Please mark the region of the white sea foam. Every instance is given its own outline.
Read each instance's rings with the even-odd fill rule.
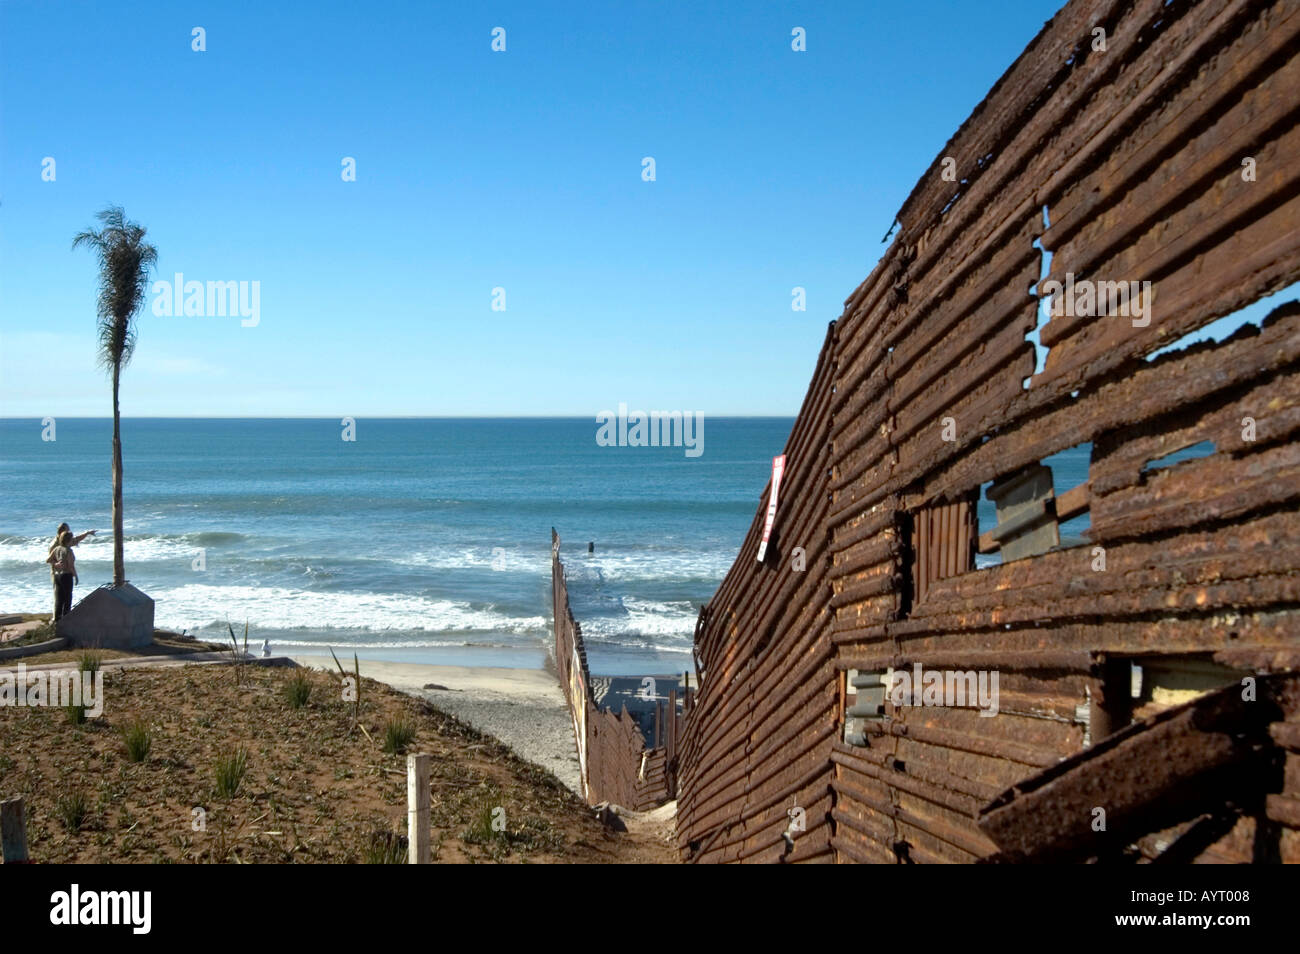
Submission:
[[[318,630],[333,629],[366,632],[481,633],[544,636],[550,625],[544,616],[514,616],[490,606],[477,606],[468,602],[428,598],[415,595],[357,592],[336,593],[272,587],[189,584],[174,588],[146,587],[156,602],[156,623],[160,628],[195,631],[228,621],[240,629],[246,619],[252,630]],[[0,589],[0,603],[8,612],[45,612],[51,600],[49,582],[9,584]],[[84,586],[75,593],[79,599],[87,591]],[[458,639],[446,645],[462,645]]]
[[[671,640],[683,640],[690,646],[699,609],[689,601],[660,602],[626,597],[621,601],[626,614],[606,614],[589,616],[580,620],[585,637],[595,642],[608,641],[630,646],[681,651],[682,645]]]
[[[721,579],[734,561],[734,553],[699,550],[653,550],[601,553],[598,546],[596,554],[566,553],[563,557],[570,579],[598,579],[608,582],[628,582],[647,580],[670,583],[675,581]]]
[[[374,631],[393,630],[439,633],[501,632],[519,634],[544,631],[548,622],[543,616],[513,616],[494,609],[464,602],[402,594],[359,592],[326,592],[269,587],[190,584],[154,594],[158,604],[157,615],[161,623],[195,629],[215,621],[248,619],[253,626],[274,629],[317,629],[328,627]]]
[[[129,575],[157,600],[157,626],[200,633],[224,630],[227,619],[239,630],[245,619],[253,632],[274,631],[301,646],[324,646],[319,633],[341,634],[343,646],[352,637],[373,648],[431,648],[476,645],[477,634],[492,634],[505,639],[550,640],[549,606],[539,601],[534,614],[508,612],[491,603],[429,597],[407,592],[384,592],[385,583],[369,589],[327,590],[313,588],[313,582],[338,579],[340,569],[321,556],[280,556],[276,560],[296,573],[277,578],[278,585],[196,583],[190,564],[203,541],[234,558],[226,567],[245,578],[262,576],[266,558],[251,538],[212,530],[181,535],[127,537],[126,556]],[[721,577],[730,564],[725,554],[701,550],[649,549],[565,554],[570,583],[584,631],[591,643],[669,653],[689,652],[699,607],[694,602],[637,598],[626,593],[640,580],[668,583]],[[458,546],[435,547],[394,558],[391,550],[372,555],[378,563],[400,563],[428,569],[469,569],[494,579],[493,567],[537,578],[542,593],[550,570],[549,549]],[[42,537],[0,536],[0,611],[48,612],[51,599],[45,557],[49,541]],[[112,558],[111,538],[89,539],[77,549],[82,579],[76,597],[109,578]],[[249,549],[254,559],[237,559]]]
[[[628,612],[628,629],[643,636],[693,634],[699,611],[697,606],[690,601],[660,602],[627,597],[622,601]]]
[[[731,553],[702,550],[651,550],[602,553],[565,553],[565,560],[571,580],[628,583],[645,580],[664,582],[722,579],[735,557]],[[550,576],[550,551],[532,548],[455,545],[401,553],[389,548],[365,556],[379,562],[433,569],[496,569]],[[263,555],[259,547],[242,544],[240,534],[211,531],[179,535],[127,535],[124,541],[125,558],[128,564],[175,563],[178,570],[185,570],[201,549],[216,548],[230,565]],[[0,537],[0,569],[43,571],[51,537]],[[114,554],[110,535],[89,538],[77,547],[78,563],[88,568],[111,564]],[[280,554],[277,558],[286,564],[308,562],[317,570],[328,569],[329,558],[314,552]]]
[[[156,536],[132,537],[128,535],[124,541],[125,559],[129,562],[147,562],[190,559],[197,555],[199,547],[181,539]],[[48,537],[0,537],[0,566],[9,569],[23,566],[43,570],[53,533]],[[110,564],[113,559],[112,537],[106,534],[101,537],[90,537],[76,547],[76,556],[80,565],[105,562]]]
[[[548,574],[550,570],[549,552],[527,551],[517,548],[478,546],[457,546],[433,550],[416,551],[401,555],[400,560],[403,564],[436,569],[497,568],[514,572],[525,571]],[[392,559],[393,554],[391,550],[375,555],[377,559]]]
[[[673,642],[660,642],[632,637],[623,636],[616,638],[588,638],[586,642],[589,649],[607,646],[621,650],[635,649],[662,654],[691,654],[692,644],[690,640]]]
[[[594,555],[581,550],[563,553],[563,557],[570,579],[615,582],[631,582],[645,580],[665,582],[722,578],[734,559],[734,554],[703,551],[676,550],[614,551],[602,553],[598,549]],[[549,576],[550,566],[550,551],[515,547],[492,547],[484,545],[419,550],[403,555],[402,560],[412,565],[439,569],[500,568],[514,572],[525,571]],[[391,558],[391,551],[387,551],[376,558]]]

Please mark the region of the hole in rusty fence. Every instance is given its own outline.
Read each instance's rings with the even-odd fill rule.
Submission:
[[[1039,294],[1038,286],[1050,273],[1053,253],[1043,247],[1040,238],[1035,238],[1032,245],[1040,254],[1040,273],[1037,280],[1030,290],[1030,295],[1038,300],[1037,314],[1035,327],[1025,336],[1025,340],[1034,345],[1036,358],[1034,376],[1044,371],[1048,348],[1041,343],[1041,332],[1050,319],[1051,302],[1049,298]],[[1045,204],[1042,208],[1043,229],[1050,228],[1049,209]],[[1028,389],[1033,376],[1022,379],[1022,389]]]
[[[1149,461],[1142,467],[1142,473],[1147,474],[1172,467],[1184,462],[1214,455],[1216,448],[1215,443],[1208,441],[1200,441],[1190,446],[1184,447]]]
[[[1209,341],[1219,345],[1239,334],[1245,328],[1259,326],[1276,308],[1300,304],[1300,281],[1274,294],[1258,300],[1242,308],[1183,335],[1147,355],[1149,363],[1168,353],[1182,350],[1194,345]]]
[[[1089,478],[1092,444],[1085,442],[1048,456],[1040,462],[981,485],[977,513],[977,551],[974,569],[982,569],[1059,549],[1066,549],[1088,543],[1091,528]]]

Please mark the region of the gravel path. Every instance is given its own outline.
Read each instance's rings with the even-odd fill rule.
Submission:
[[[569,788],[581,796],[579,765],[569,712],[557,685],[558,704],[520,698],[487,690],[466,691],[444,690],[410,690],[442,710],[501,740],[522,757],[549,770]]]

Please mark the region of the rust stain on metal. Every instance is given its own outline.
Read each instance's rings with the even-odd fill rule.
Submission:
[[[1269,725],[1283,716],[1282,703],[1300,687],[1300,676],[1288,674],[1261,679],[1255,699],[1243,700],[1240,686],[1232,686],[1126,727],[1093,746],[1021,782],[991,801],[979,814],[979,828],[1002,849],[997,861],[1076,861],[1116,855],[1148,833],[1161,831],[1208,813],[1220,812],[1225,804],[1258,808],[1277,773]]]

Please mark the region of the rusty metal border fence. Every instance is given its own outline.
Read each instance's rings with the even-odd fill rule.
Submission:
[[[1300,668],[1300,306],[1290,302],[1220,342],[1181,343],[1184,336],[1300,279],[1300,5],[1293,0],[1072,0],[1049,21],[936,158],[898,213],[896,239],[829,328],[812,381],[788,441],[775,543],[763,564],[756,560],[767,490],[732,568],[700,616],[695,647],[704,678],[680,742],[678,836],[683,858],[699,861],[966,862],[997,857],[999,847],[977,823],[981,808],[1016,784],[1128,724],[1130,666],[1163,659],[1260,674]],[[997,549],[974,517],[979,490],[1084,442],[1093,446],[1087,482],[1041,504],[1044,513],[1089,515],[1088,543],[975,569],[974,552]],[[885,705],[852,741],[844,729],[856,690],[849,676],[916,666],[999,671],[1001,712]],[[1286,750],[1285,787],[1193,855],[1200,860],[1300,859],[1300,735],[1293,710],[1270,731]],[[1064,308],[1038,328],[1040,296],[1049,281],[1140,289],[1131,314]],[[1213,452],[1173,466],[1151,467],[1168,454],[1205,443]],[[1047,355],[1038,369],[1033,334]]]
[[[799,841],[801,854],[828,852],[832,766],[827,754],[834,726],[835,676],[829,605],[828,494],[833,357],[836,341],[833,326],[828,333],[808,392],[785,449],[787,464],[781,487],[781,512],[763,565],[756,560],[764,522],[767,488],[733,569],[701,615],[696,642],[698,661],[705,674],[682,746],[677,826],[687,842],[704,841],[696,850],[713,854],[713,860],[764,860],[783,851],[786,811],[796,805],[805,809],[807,829]],[[795,547],[803,548],[804,572],[785,572]]]
[[[675,691],[671,693],[667,705],[660,705],[657,720],[663,744],[650,749],[635,719],[623,708],[618,714],[596,704],[580,624],[574,619],[569,601],[565,571],[560,556],[560,537],[552,528],[552,590],[557,674],[569,705],[578,752],[584,797],[593,805],[608,801],[633,810],[648,810],[672,798],[675,792],[676,743],[692,697],[688,689],[679,713]]]

